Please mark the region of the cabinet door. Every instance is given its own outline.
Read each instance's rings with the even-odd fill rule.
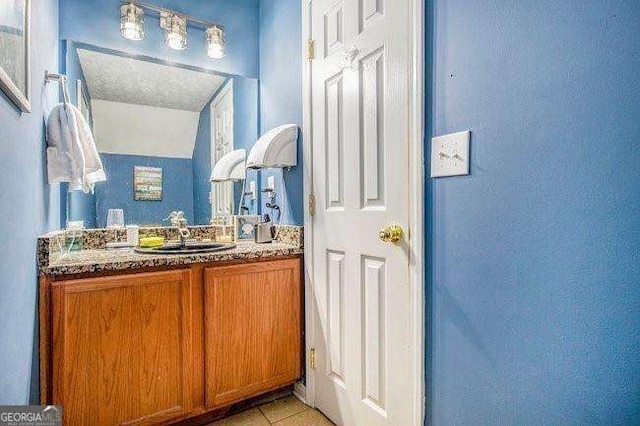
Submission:
[[[190,270],[179,270],[66,281],[54,283],[52,288],[53,346],[53,403],[63,405],[64,425],[107,425],[145,423],[157,423],[185,415],[193,408],[192,385],[194,373],[192,359],[193,338],[192,301],[194,286]]]
[[[207,408],[219,407],[292,383],[300,377],[301,365],[301,259],[290,259],[205,269],[205,368],[206,404]]]

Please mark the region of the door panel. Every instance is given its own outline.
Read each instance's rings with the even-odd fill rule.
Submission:
[[[328,364],[327,370],[329,371],[332,378],[340,384],[344,385],[344,366],[345,330],[344,323],[345,319],[344,310],[344,287],[345,253],[336,251],[327,251],[327,269],[329,278],[327,288],[328,323],[327,332],[328,351],[330,355],[327,360]]]
[[[399,0],[390,5],[383,0],[313,0],[312,5],[312,37],[316,42],[316,58],[311,63],[313,175],[316,211],[313,221],[313,295],[317,310],[315,334],[316,366],[314,381],[316,406],[339,425],[410,425],[417,402],[412,389],[412,311],[407,237],[398,244],[384,243],[378,237],[379,230],[395,223],[407,229],[409,222],[409,85],[411,74],[409,0]]]
[[[190,270],[129,275],[58,282],[53,285],[52,300],[54,327],[53,403],[62,405],[65,425],[107,425],[163,422],[186,414],[195,406],[192,395],[194,371],[192,362],[193,352],[192,294],[194,290]]]
[[[384,190],[386,185],[384,149],[385,145],[384,110],[384,92],[385,88],[384,73],[384,47],[375,51],[360,61],[360,100],[359,105],[362,124],[361,147],[360,184],[362,189],[362,209],[384,209]]]
[[[363,296],[362,313],[362,337],[364,357],[363,370],[364,374],[363,381],[363,400],[384,413],[386,400],[386,364],[385,359],[387,350],[385,337],[387,325],[385,307],[387,290],[386,285],[385,260],[368,256],[362,256],[361,292]]]
[[[224,406],[294,382],[301,376],[301,268],[299,259],[284,260],[210,268],[205,269],[205,342],[206,408],[214,408]]]
[[[327,167],[332,172],[327,174],[326,181],[327,185],[326,192],[327,196],[326,205],[331,209],[340,209],[344,208],[344,177],[345,173],[344,168],[344,123],[343,119],[344,105],[344,98],[342,73],[338,73],[327,80],[325,89],[327,102],[326,112],[327,116],[326,125],[326,163]]]

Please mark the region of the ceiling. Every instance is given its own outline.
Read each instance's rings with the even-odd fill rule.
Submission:
[[[78,55],[88,88],[91,99],[101,100],[189,111],[200,112],[227,78],[223,76],[181,68],[169,65],[160,64],[144,60],[125,57],[83,49],[78,49]]]

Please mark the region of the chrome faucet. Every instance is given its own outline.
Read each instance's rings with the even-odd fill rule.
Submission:
[[[169,220],[172,226],[178,228],[181,244],[184,246],[187,240],[191,238],[190,232],[187,226],[187,221],[185,217],[183,211],[172,211],[169,216],[164,220]]]

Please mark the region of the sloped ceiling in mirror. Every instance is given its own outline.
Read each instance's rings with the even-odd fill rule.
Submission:
[[[196,112],[100,100],[92,100],[94,123],[94,134],[98,150],[102,153],[177,158],[192,158],[200,114]]]
[[[225,80],[223,76],[126,57],[84,49],[78,49],[78,54],[91,98],[101,100],[182,110],[200,112]]]
[[[128,57],[87,49],[78,49],[78,55],[91,100],[95,139],[100,153],[178,158],[192,158],[200,113],[226,80],[225,76],[157,63],[142,59]]]

